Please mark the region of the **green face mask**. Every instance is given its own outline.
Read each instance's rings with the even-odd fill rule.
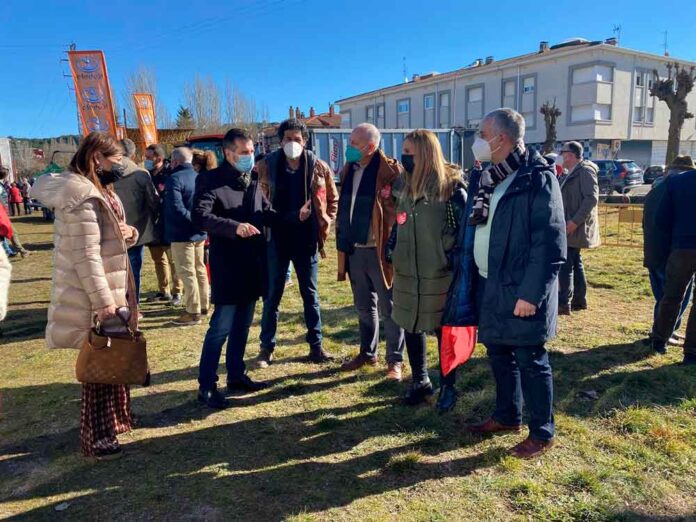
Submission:
[[[363,156],[363,154],[360,150],[356,148],[349,144],[346,149],[346,161],[349,163],[357,162],[361,160]]]

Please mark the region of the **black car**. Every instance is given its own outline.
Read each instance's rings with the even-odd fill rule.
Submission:
[[[599,166],[598,179],[601,192],[609,193],[615,190],[621,193],[625,192],[629,188],[643,184],[643,171],[633,160],[625,159],[617,159],[615,160],[597,160],[593,162]]]
[[[652,184],[657,179],[665,174],[665,167],[662,165],[653,165],[646,169],[644,175],[644,183],[648,184]]]

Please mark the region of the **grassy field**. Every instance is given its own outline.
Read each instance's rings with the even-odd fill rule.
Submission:
[[[407,385],[384,382],[382,366],[348,375],[337,373],[338,362],[326,368],[301,362],[306,351],[298,287],[290,287],[282,305],[278,362],[266,370],[251,369],[252,377],[271,381],[272,387],[260,394],[233,398],[234,407],[220,412],[204,409],[195,402],[197,363],[206,326],[177,329],[167,324],[178,312],[162,306],[145,305],[145,327],[154,374],[153,387],[133,389],[133,405],[139,428],[121,438],[126,455],[120,461],[95,463],[84,460],[78,453],[79,386],[73,376],[75,351],[46,351],[42,338],[50,292],[52,227],[33,217],[17,220],[22,239],[36,254],[15,262],[9,312],[0,341],[0,517],[21,520],[223,520],[288,521],[601,520],[696,520],[696,372],[678,365],[682,351],[672,347],[666,357],[654,356],[643,342],[651,323],[652,300],[639,249],[603,248],[585,255],[590,285],[590,311],[561,319],[559,338],[551,344],[556,390],[557,449],[537,461],[524,462],[507,456],[507,450],[524,436],[515,434],[482,440],[462,432],[464,422],[485,418],[494,404],[494,388],[482,347],[459,373],[460,400],[453,414],[439,417],[431,406],[411,409],[398,402]],[[335,257],[333,251],[321,264],[320,284],[327,349],[345,358],[357,351],[357,322],[348,285],[335,282]],[[144,293],[154,291],[154,272],[149,257],[144,269]],[[247,354],[250,361],[257,353],[259,328],[255,321]],[[431,374],[436,375],[436,353],[430,344]],[[582,398],[587,391],[597,391],[597,400]]]

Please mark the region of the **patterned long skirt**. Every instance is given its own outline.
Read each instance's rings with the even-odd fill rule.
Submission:
[[[125,385],[86,384],[82,386],[80,442],[82,453],[86,456],[93,456],[100,451],[115,449],[120,447],[116,435],[132,430],[130,395],[130,388]]]

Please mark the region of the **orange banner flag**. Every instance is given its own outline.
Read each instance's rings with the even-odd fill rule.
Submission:
[[[156,116],[153,95],[149,93],[133,93],[133,98],[142,139],[144,143],[144,148],[152,144],[158,143],[158,135],[156,121]]]
[[[111,92],[104,55],[102,51],[69,51],[68,56],[75,87],[77,101],[83,135],[96,131],[106,132],[116,137],[117,131]]]

